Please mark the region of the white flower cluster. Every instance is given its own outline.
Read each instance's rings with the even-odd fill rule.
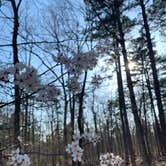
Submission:
[[[11,67],[9,67],[0,71],[0,81],[9,82],[10,75],[16,75],[16,77],[14,81],[14,84],[19,85],[19,86],[21,89],[25,89],[29,91],[33,91],[37,89],[37,88],[40,84],[40,83],[37,73],[36,69],[32,68],[34,67],[29,67],[24,64],[20,62],[21,63],[18,63]],[[19,71],[19,74],[17,74],[17,71]]]
[[[74,92],[81,90],[80,89],[80,84],[78,80],[78,77],[73,77],[75,76],[71,77],[70,78],[67,82],[67,86],[69,90],[69,91]]]
[[[57,62],[58,63],[64,64],[66,68],[69,72],[71,74],[79,74],[83,71],[82,70],[92,69],[97,63],[97,54],[93,51],[88,51],[90,52],[82,53],[77,53],[72,56],[74,57],[66,57],[68,56],[62,53],[59,53],[55,58],[53,55],[53,60]]]
[[[18,147],[16,150],[12,152],[11,160],[10,165],[13,166],[30,166],[31,162],[30,164],[30,159],[27,154],[22,154],[24,155],[20,154],[20,150]]]
[[[57,62],[58,63],[66,65],[70,63],[70,59],[68,58],[66,54],[60,53],[55,57],[56,56],[52,56],[53,60]]]
[[[52,57],[54,58],[52,59],[58,63],[63,64],[68,72],[69,72],[71,77],[69,79],[67,82],[67,86],[69,90],[70,91],[75,92],[80,90],[79,76],[83,73],[82,72],[87,70],[90,69],[90,70],[94,68],[97,63],[97,54],[93,51],[88,51],[90,52],[82,53],[73,53],[75,54],[71,57],[66,57],[68,56],[62,53],[58,54],[56,57]]]
[[[29,92],[33,92],[38,90],[41,89],[38,94],[37,99],[39,101],[46,101],[54,99],[54,98],[60,94],[60,90],[55,87],[56,86],[50,85],[42,85],[40,81],[38,76],[37,71],[35,68],[27,66],[24,64],[20,62],[11,67],[9,67],[0,71],[0,81],[7,82],[9,82],[10,76],[11,75],[15,75],[15,79],[13,82],[14,84],[19,86],[20,89],[25,90]],[[19,71],[19,74],[16,72]]]
[[[122,166],[123,161],[121,157],[117,156],[116,156],[112,153],[105,153],[107,154],[100,155],[100,166]]]
[[[40,82],[37,74],[37,70],[31,67],[26,67],[24,72],[23,70],[19,75],[16,75],[15,85],[16,84],[17,86],[18,84],[21,89],[25,89],[29,91],[33,91],[37,90],[40,85]]]
[[[38,95],[37,100],[40,101],[46,101],[55,99],[55,96],[56,98],[59,94],[60,96],[60,90],[55,87],[56,86],[50,85],[46,85],[48,86],[43,86],[39,92]]]
[[[81,139],[83,139],[89,142],[89,143],[93,143],[94,147],[95,146],[97,142],[98,142],[100,138],[94,134],[90,133],[86,133],[80,136],[81,135],[75,135],[74,134],[72,143],[67,145],[66,152],[68,152],[71,156],[74,162],[75,161],[80,161],[82,160],[83,152],[84,151],[79,145],[80,138]]]
[[[83,150],[79,145],[79,141],[77,140],[78,141],[73,141],[72,143],[67,145],[66,152],[70,154],[74,162],[75,161],[81,161],[82,160]]]
[[[91,52],[82,53],[74,54],[74,55],[71,59],[71,61],[70,65],[66,66],[68,70],[71,74],[79,74],[84,70],[93,69],[93,66],[94,68],[96,64],[97,66],[97,56],[94,51],[90,51]]]

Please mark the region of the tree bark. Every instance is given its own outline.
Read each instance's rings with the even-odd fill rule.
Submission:
[[[150,99],[152,113],[154,117],[155,124],[155,128],[154,132],[155,130],[155,134],[157,137],[157,141],[159,142],[160,150],[164,156],[164,150],[162,142],[161,130],[158,120],[155,110],[154,101],[153,102],[153,97],[152,93],[151,88],[149,77],[147,70],[146,68],[145,70],[145,77],[148,90],[148,92]]]
[[[147,43],[147,47],[149,51],[149,57],[152,70],[153,80],[154,84],[154,88],[157,102],[157,106],[159,111],[159,115],[160,123],[161,127],[162,139],[163,146],[165,150],[165,154],[166,152],[166,141],[165,143],[166,137],[166,124],[164,111],[161,97],[160,86],[158,77],[157,73],[155,57],[155,52],[154,54],[153,47],[151,37],[150,30],[147,17],[146,10],[144,2],[144,0],[140,0],[140,6],[142,11],[142,15],[144,23],[144,27],[146,34]]]
[[[121,118],[123,122],[122,125],[124,129],[122,130],[124,130],[123,133],[124,131],[123,137],[125,137],[124,140],[125,150],[129,151],[130,155],[130,159],[131,159],[132,166],[136,166],[135,157],[135,152],[134,150],[131,136],[129,126],[127,115],[125,100],[124,95],[122,79],[121,67],[120,58],[119,52],[117,51],[118,49],[118,46],[116,46],[117,48],[115,48],[115,52],[117,59],[116,66],[117,70],[116,68],[117,76],[118,87],[119,99],[119,105],[121,114]],[[127,162],[126,160],[126,165],[130,163]],[[127,156],[128,154],[128,152],[124,152],[126,153]],[[123,124],[124,122],[124,126]]]
[[[17,40],[18,35],[19,21],[18,10],[21,3],[21,0],[19,2],[17,6],[15,0],[11,0],[11,3],[14,15],[14,24],[12,40],[13,54],[13,63],[15,66],[18,62],[19,63],[18,53]],[[19,144],[19,143],[18,139],[17,139],[20,134],[20,111],[21,107],[20,109],[21,101],[20,90],[19,85],[14,85],[14,92],[15,104],[14,121],[14,142],[15,144]],[[14,76],[14,80],[16,80],[16,75],[19,75],[19,70],[16,70],[16,72]]]
[[[80,135],[84,134],[84,124],[83,109],[84,98],[85,92],[85,88],[87,76],[87,71],[85,71],[83,83],[82,88],[82,90],[79,97],[79,106],[78,121],[78,127],[80,134]],[[82,149],[82,140],[81,138],[79,144]],[[81,166],[81,162],[78,162],[78,166]]]

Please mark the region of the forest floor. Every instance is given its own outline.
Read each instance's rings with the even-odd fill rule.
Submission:
[[[155,166],[166,166],[166,160],[164,161],[155,161]],[[141,160],[139,159],[136,160],[137,166],[143,166],[143,164]]]
[[[166,166],[166,161],[164,162],[158,162],[157,161],[156,166]]]

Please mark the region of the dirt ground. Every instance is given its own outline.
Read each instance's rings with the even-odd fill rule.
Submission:
[[[161,160],[163,161],[155,161],[155,166],[166,166],[166,159],[165,161]],[[139,159],[136,160],[137,166],[143,166],[143,164],[141,160]]]

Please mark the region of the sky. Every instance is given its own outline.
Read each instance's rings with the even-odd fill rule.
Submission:
[[[48,14],[48,9],[49,7],[58,4],[58,6],[60,6],[64,7],[63,1],[53,0],[42,1],[38,0],[25,0],[24,2],[23,0],[20,10],[20,20],[24,22],[23,13],[28,15],[29,16],[28,20],[29,25],[28,26],[29,30],[34,30],[36,40],[39,41],[43,40],[45,38],[43,34],[42,38],[38,37],[43,29],[42,24],[45,22],[41,21],[49,18],[45,16]],[[10,43],[11,39],[12,27],[11,20],[8,20],[8,19],[3,22],[4,24],[0,26],[0,33],[4,33],[0,35],[0,44]],[[82,0],[70,0],[71,4],[75,6],[75,12],[79,14],[77,14],[77,18],[82,25],[84,26],[84,19],[82,13],[80,13],[80,6],[84,5]],[[153,38],[155,35],[156,47],[156,48],[159,53],[160,54],[164,54],[165,50],[164,45],[165,44],[161,41],[165,39],[155,32],[151,34]],[[12,50],[7,47],[3,48],[0,48],[0,60],[3,61],[7,61],[12,64],[11,58],[11,54]],[[1,9],[0,16],[8,15],[6,16],[11,16],[11,12],[9,9],[9,2],[3,2],[3,4],[0,9],[0,11]],[[33,65],[37,68],[40,68],[41,72],[45,70],[45,66],[41,66],[41,61],[34,55],[32,55],[33,59],[32,61]],[[51,63],[52,59],[51,57],[45,56],[41,50],[38,50],[38,54],[40,52],[45,62],[47,62]],[[135,12],[135,10],[130,11],[128,14],[130,18],[134,18],[138,13],[139,12]],[[112,91],[112,90],[117,88],[115,82],[111,83],[111,80],[109,89]],[[131,35],[127,35],[127,38],[130,38],[130,36],[137,36],[137,34],[134,29],[134,31],[129,34]],[[101,59],[99,62],[99,68],[105,65],[103,61]],[[20,55],[21,59],[25,61],[25,55]],[[111,69],[108,73],[112,74],[112,73]],[[4,56],[4,53],[3,54],[5,48],[6,52]],[[115,80],[115,75],[113,75],[113,81],[114,79]],[[29,22],[33,20],[33,23]],[[19,38],[19,41],[21,41],[21,38]],[[31,37],[28,38],[31,40]],[[34,53],[36,50],[35,48]],[[95,68],[94,73],[96,69]]]
[[[52,42],[52,37],[51,39],[47,36],[48,34],[45,30],[44,24],[45,26],[48,21],[48,8],[50,8],[54,5],[56,6],[56,3],[62,7],[63,8],[64,7],[63,2],[64,1],[54,0],[47,0],[43,1],[39,0],[25,0],[21,6],[20,11],[20,20],[25,23],[25,18],[22,16],[27,15],[28,15],[28,29],[29,31],[33,31],[35,35],[35,41],[41,41],[47,39]],[[3,44],[7,44],[11,42],[12,26],[13,26],[11,20],[7,19],[4,20],[2,17],[7,16],[11,17],[10,5],[8,3],[10,2],[6,2],[1,6],[0,11],[0,19],[1,23],[0,28],[0,45]],[[111,96],[113,96],[117,94],[116,74],[114,74],[112,69],[108,70],[106,74],[108,75],[112,75],[112,80],[108,80],[104,82],[99,90],[97,90],[98,98],[98,100],[106,100]],[[0,47],[0,60],[6,62],[10,64],[12,63],[12,50],[8,47],[3,47],[5,48]],[[156,44],[156,48],[159,54],[165,54],[165,50],[164,43],[161,41],[165,40],[165,39],[155,32],[153,32],[151,37],[155,37]],[[75,2],[74,3],[76,7],[75,8],[75,12],[78,14],[74,16],[76,20],[77,18],[82,27],[83,25],[84,27],[84,19],[80,11],[80,7],[83,3],[83,1],[81,0],[71,0],[71,3]],[[32,55],[32,63],[38,70],[39,68],[39,73],[41,73],[46,70],[46,66],[45,68],[41,63],[40,59],[34,55]],[[53,63],[52,62],[52,57],[47,55],[42,51],[38,48],[35,47],[33,51],[36,52],[41,55],[41,56],[45,62]],[[102,60],[100,60],[97,67],[91,73],[90,72],[88,77],[90,81],[90,79],[93,73],[97,74],[100,73],[100,67],[106,66],[105,62]],[[135,37],[139,35],[138,34],[135,29],[130,35],[127,35],[127,38]],[[25,62],[25,53],[24,55],[25,50],[21,50],[22,52],[20,55],[20,59]],[[138,14],[133,11],[127,14],[132,18],[136,16]],[[45,77],[45,81],[49,80],[50,76],[48,75],[46,76]],[[24,30],[20,25],[21,33],[25,34],[24,33]],[[29,36],[29,40],[34,40],[33,37]],[[125,74],[123,70],[123,78],[125,81]],[[19,42],[23,41],[19,36]],[[52,10],[56,10],[55,6]],[[127,42],[127,47],[129,47],[129,45]],[[26,9],[24,4],[24,3],[26,4]],[[57,52],[54,49],[53,52]],[[41,45],[42,47],[45,45]],[[65,14],[67,13],[62,13]]]

